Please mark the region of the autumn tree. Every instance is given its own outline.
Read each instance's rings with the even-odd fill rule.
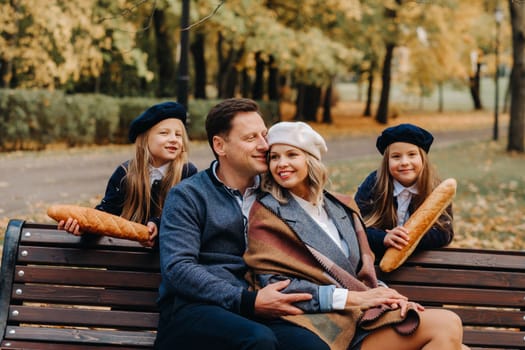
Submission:
[[[101,75],[106,53],[114,48],[118,50],[124,62],[137,68],[135,73],[146,78],[152,78],[145,66],[144,56],[135,49],[134,37],[137,29],[121,16],[113,16],[107,13],[100,15],[100,2],[96,0],[74,0],[68,1],[50,0],[45,2],[33,0],[16,0],[0,3],[0,23],[5,23],[0,30],[0,60],[6,68],[1,70],[3,86],[27,88],[47,88],[51,89],[65,87],[68,82],[77,82],[84,77],[96,77]],[[111,6],[126,6],[122,0]]]
[[[448,82],[455,81],[467,81],[469,77],[470,53],[476,49],[476,43],[469,35],[473,20],[479,13],[479,8],[471,6],[473,4],[457,3],[445,4],[435,3],[419,4],[409,3],[401,14],[402,23],[412,23],[413,35],[407,35],[402,45],[410,51],[405,65],[406,69],[400,72],[400,82],[404,84],[409,92],[414,92],[420,96],[420,104],[424,97],[438,90],[438,109],[441,113],[444,108],[443,86]],[[457,24],[452,28],[449,24],[450,20]]]

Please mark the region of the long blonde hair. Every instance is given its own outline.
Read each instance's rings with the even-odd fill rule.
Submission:
[[[393,190],[394,190],[393,178],[389,171],[389,162],[390,146],[385,150],[380,167],[377,171],[376,177],[376,181],[372,190],[372,209],[369,214],[364,217],[366,226],[382,229],[390,229],[398,225],[397,213],[394,204]],[[419,194],[412,196],[411,205],[414,209],[418,208],[440,182],[440,180],[435,169],[430,163],[427,153],[419,147],[417,148],[422,159],[422,170],[416,181],[416,186]],[[449,213],[446,210],[436,224],[443,229],[446,222],[450,222],[451,218]]]
[[[151,218],[160,216],[166,195],[170,188],[181,181],[184,164],[188,163],[188,149],[189,141],[186,129],[182,127],[182,138],[183,142],[181,154],[177,158],[170,162],[166,173],[160,182],[158,201],[152,205],[152,197],[150,181],[149,168],[152,156],[148,147],[148,137],[151,129],[144,133],[138,135],[135,144],[135,157],[129,163],[125,178],[126,188],[126,195],[121,216],[134,222],[145,223]]]
[[[323,163],[309,153],[302,150],[300,150],[306,154],[306,162],[308,170],[307,174],[307,178],[310,195],[310,199],[314,201],[317,204],[321,204],[323,199],[323,191],[325,186],[328,181],[328,173],[327,169]],[[283,204],[287,202],[287,190],[279,185],[274,179],[269,169],[262,177],[261,186],[262,191],[270,193],[279,203]]]

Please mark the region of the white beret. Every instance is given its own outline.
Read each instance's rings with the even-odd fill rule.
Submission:
[[[275,124],[269,129],[267,137],[268,143],[270,147],[275,144],[284,144],[293,146],[309,153],[320,160],[322,155],[327,152],[327,147],[325,141],[322,136],[307,124],[303,122],[280,122]]]

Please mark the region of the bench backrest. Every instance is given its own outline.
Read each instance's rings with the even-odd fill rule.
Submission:
[[[154,341],[158,318],[156,304],[157,290],[160,279],[158,256],[157,252],[130,241],[90,235],[79,237],[56,230],[56,226],[29,224],[12,220],[9,224],[5,237],[0,290],[0,333],[5,329],[0,346],[8,348],[39,349],[85,349],[87,345],[100,345],[104,349],[119,345],[119,349],[138,349],[151,348]]]

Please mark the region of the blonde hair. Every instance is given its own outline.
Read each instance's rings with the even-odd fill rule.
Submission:
[[[328,172],[326,166],[321,161],[305,151],[301,150],[306,156],[306,164],[308,169],[306,181],[308,181],[309,194],[310,200],[319,205],[323,202],[323,191],[325,186],[328,181]],[[275,180],[271,174],[270,170],[262,175],[261,187],[262,191],[270,193],[281,204],[287,203],[287,196],[288,190],[280,186]]]
[[[126,188],[126,195],[121,216],[131,221],[142,223],[146,223],[150,218],[160,216],[166,195],[170,188],[181,181],[183,167],[188,161],[188,149],[189,141],[186,129],[182,127],[182,150],[179,156],[170,162],[165,175],[160,182],[158,201],[152,205],[152,197],[150,181],[149,168],[152,156],[148,147],[148,137],[151,129],[144,133],[138,135],[135,144],[135,157],[129,163],[125,178]]]
[[[366,226],[382,229],[390,229],[398,225],[397,213],[394,204],[393,190],[394,190],[393,178],[389,171],[389,164],[390,146],[388,146],[385,151],[379,168],[376,175],[376,181],[372,189],[372,209],[370,213],[364,217]],[[430,163],[427,153],[418,146],[418,150],[422,160],[422,170],[416,181],[416,186],[419,194],[412,196],[411,205],[416,210],[430,194],[434,188],[438,186],[441,180],[439,178],[434,167]],[[450,214],[445,210],[436,224],[442,229],[451,219]]]

